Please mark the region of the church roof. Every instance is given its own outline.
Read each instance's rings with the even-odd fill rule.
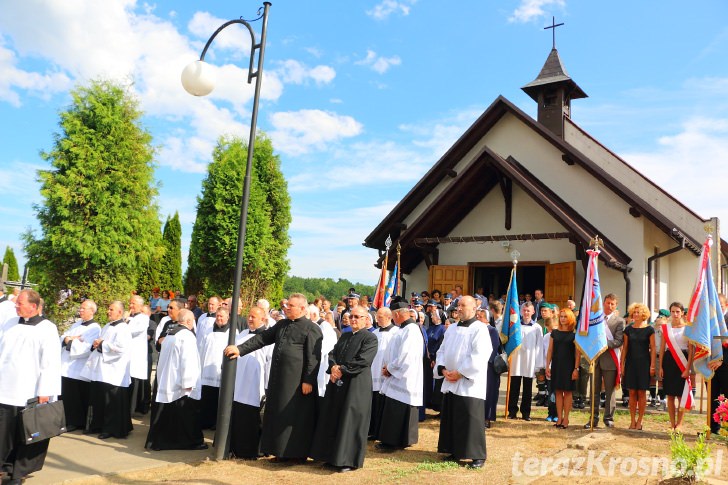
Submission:
[[[468,167],[457,174],[454,168],[503,116],[510,113],[559,150],[565,162],[578,164],[638,212],[644,216],[669,236],[675,239],[674,229],[686,236],[686,247],[698,255],[702,245],[666,215],[658,211],[651,204],[629,188],[587,156],[540,124],[504,97],[500,95],[415,185],[365,239],[364,246],[384,251],[384,242],[389,234],[395,241],[402,236],[401,242],[413,243],[415,238],[424,235],[445,235],[498,183],[497,178],[486,175],[494,170],[484,168],[483,156],[502,173],[521,186],[528,177],[525,168],[512,158],[504,160],[486,148],[476,158],[481,160],[476,167]],[[598,233],[600,237],[604,235],[581,218],[578,211],[568,205],[549,190],[538,190],[539,200],[543,202],[545,207],[555,206],[547,210],[570,231],[575,242],[584,240],[583,230],[591,237]],[[420,217],[407,227],[404,222],[407,218],[439,184],[451,179],[450,184],[466,185],[469,190],[457,191],[457,199],[448,200],[456,195],[454,190],[444,190],[440,196],[431,201],[423,212],[431,217]],[[599,255],[608,264],[616,262],[616,266],[628,263],[630,259],[617,246],[606,244],[608,250]],[[408,256],[403,255],[403,266],[413,268],[422,258],[421,251],[410,251]],[[647,180],[667,197],[671,196]]]
[[[550,52],[544,65],[536,79],[521,88],[524,91],[533,99],[538,102],[538,93],[547,85],[551,85],[564,84],[570,93],[570,99],[577,99],[587,97],[586,93],[569,77],[563,64],[556,48],[553,48]]]

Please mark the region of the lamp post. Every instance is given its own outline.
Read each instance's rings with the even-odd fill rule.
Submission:
[[[183,86],[187,92],[196,96],[208,95],[214,88],[214,76],[209,66],[204,61],[205,54],[215,37],[225,28],[234,24],[243,24],[248,30],[251,37],[251,48],[248,78],[249,85],[255,77],[255,86],[248,144],[246,169],[244,178],[239,227],[231,313],[233,321],[238,317],[239,303],[249,198],[258,109],[266,39],[268,14],[271,3],[266,1],[261,8],[264,12],[250,23],[262,19],[260,42],[256,43],[255,34],[249,22],[241,18],[229,21],[220,26],[212,35],[207,42],[198,61],[194,61],[185,67],[181,76]],[[215,459],[219,460],[227,458],[229,454],[230,423],[235,382],[236,360],[223,359],[215,440]],[[236,325],[230,325],[228,344],[235,345]],[[254,70],[254,58],[257,50],[257,70]]]

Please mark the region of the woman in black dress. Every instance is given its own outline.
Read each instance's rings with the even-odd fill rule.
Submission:
[[[646,392],[649,388],[650,382],[650,376],[655,376],[655,329],[647,323],[651,313],[647,306],[641,303],[633,303],[628,308],[628,313],[634,323],[625,329],[621,371],[624,384],[629,390],[629,405],[631,421],[629,429],[641,430],[646,406]]]
[[[685,389],[686,380],[690,375],[694,349],[684,335],[685,323],[683,319],[684,313],[684,307],[680,302],[675,302],[670,305],[670,320],[663,324],[662,331],[663,336],[661,340],[659,357],[660,377],[662,379],[667,401],[667,405],[671,428],[679,431],[683,420],[685,407],[680,407],[681,398]],[[681,370],[683,360],[678,356],[681,362],[676,359],[673,351],[683,353],[686,370]],[[673,344],[672,349],[667,344],[668,336]]]
[[[551,330],[551,337],[547,353],[546,372],[547,377],[551,379],[551,385],[555,393],[558,419],[554,427],[566,429],[569,423],[569,415],[572,405],[572,395],[575,385],[575,381],[578,377],[579,361],[580,355],[575,346],[575,335],[574,331],[576,320],[574,313],[568,309],[560,310],[558,329]]]

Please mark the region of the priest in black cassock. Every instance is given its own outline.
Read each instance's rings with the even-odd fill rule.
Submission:
[[[493,349],[487,324],[476,319],[476,300],[470,296],[463,296],[459,301],[458,305],[461,321],[448,327],[441,346],[437,353],[435,371],[435,378],[444,379],[442,386],[443,397],[438,446],[438,453],[448,453],[446,460],[458,461],[463,460],[472,460],[466,465],[470,468],[482,468],[486,458],[485,427],[485,402],[487,387],[487,375],[488,361]]]
[[[275,456],[277,461],[305,461],[309,455],[316,422],[317,375],[320,363],[322,340],[322,333],[319,326],[304,317],[307,306],[307,301],[304,295],[296,293],[290,296],[285,310],[287,318],[278,322],[275,326],[251,338],[239,346],[229,346],[225,348],[225,355],[232,359],[250,353],[267,345],[275,344],[272,357],[261,440],[261,453]]]
[[[58,348],[58,333],[55,325],[40,315],[39,308],[41,300],[39,294],[33,290],[21,290],[15,302],[17,316],[0,323],[0,399],[0,467],[8,480],[3,480],[3,484],[20,484],[27,475],[42,468],[50,440],[45,440],[26,445],[21,437],[19,413],[25,406],[28,400],[36,398],[43,404],[61,393],[61,360]]]
[[[377,337],[365,329],[368,315],[366,308],[358,306],[350,310],[350,324],[352,332],[343,334],[329,356],[329,367],[330,381],[327,386],[323,404],[323,409],[318,422],[311,453],[312,458],[322,461],[342,472],[362,467],[367,446],[367,438],[371,413],[371,393],[372,385],[371,366],[377,352]]]

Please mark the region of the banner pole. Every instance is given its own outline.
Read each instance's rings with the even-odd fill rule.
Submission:
[[[509,396],[510,392],[510,384],[511,370],[510,359],[508,359],[509,361],[507,383],[506,397],[505,404],[504,419],[507,419],[508,415]]]
[[[593,361],[589,364],[590,374],[591,399],[590,426],[590,432],[593,432],[595,427],[594,418],[595,393],[594,363]]]
[[[712,417],[711,413],[712,401],[712,379],[708,379],[707,400],[707,410],[706,414],[707,418],[707,427],[708,427],[707,431],[706,438],[710,439],[711,435],[711,419]]]

